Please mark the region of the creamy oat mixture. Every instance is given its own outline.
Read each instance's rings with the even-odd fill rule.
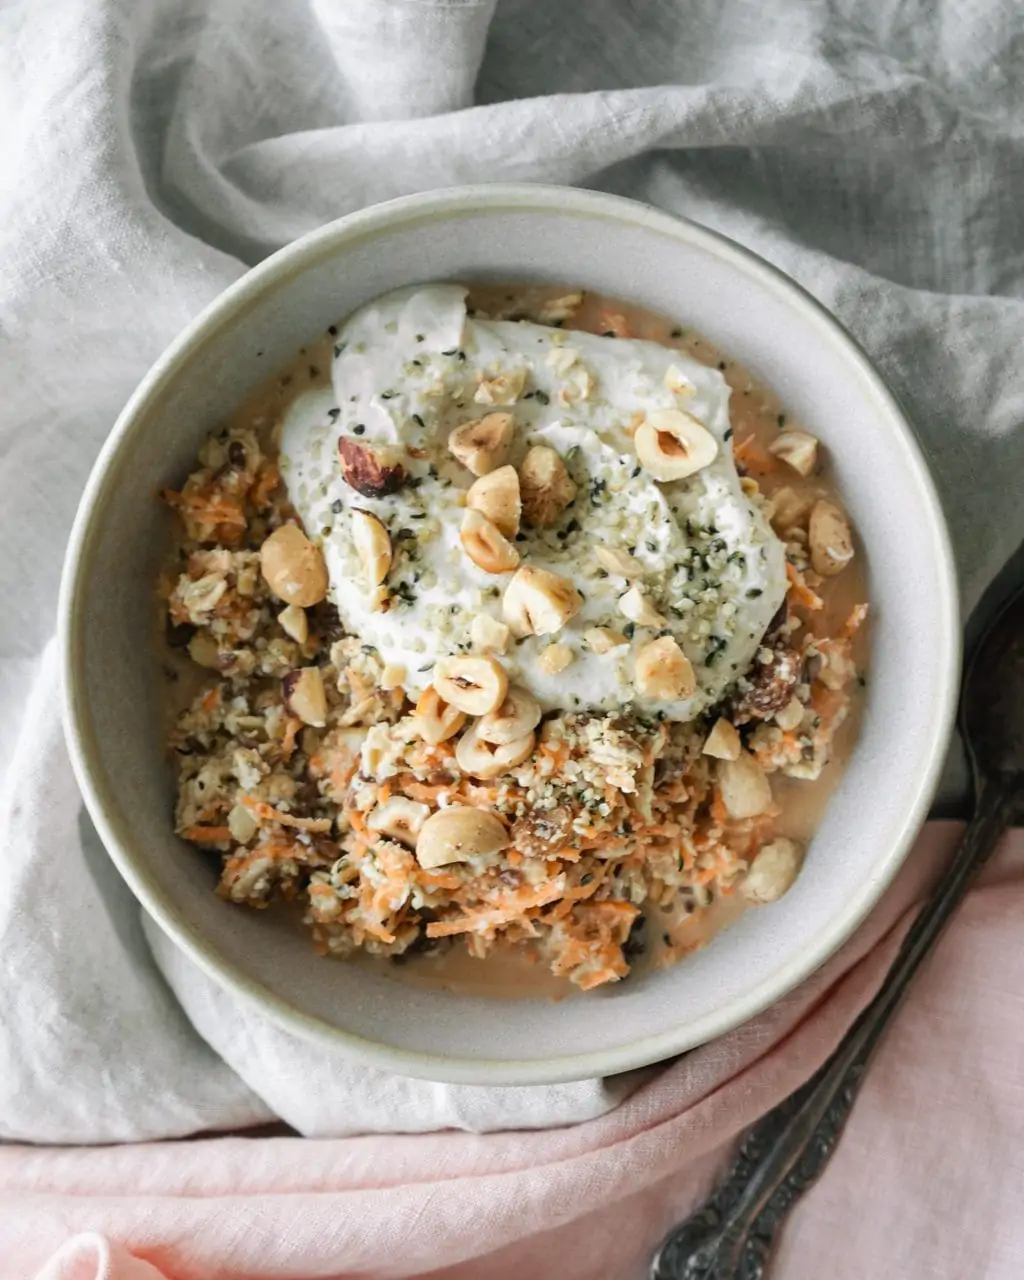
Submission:
[[[856,683],[855,636],[866,614],[849,525],[828,479],[820,445],[787,421],[770,395],[695,338],[650,315],[583,293],[431,285],[388,295],[351,316],[201,451],[200,466],[168,500],[183,519],[174,566],[161,584],[173,640],[211,678],[178,719],[171,740],[179,763],[178,832],[220,860],[220,894],[253,907],[298,898],[320,952],[405,958],[463,945],[471,957],[517,952],[584,989],[623,977],[645,949],[664,963],[692,950],[733,903],[774,901],[793,884],[805,851],[797,789],[817,797]]]

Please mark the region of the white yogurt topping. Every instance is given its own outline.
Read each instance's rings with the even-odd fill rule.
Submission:
[[[281,463],[288,490],[310,536],[320,541],[330,576],[330,596],[346,629],[407,673],[403,683],[413,698],[429,684],[436,659],[471,649],[470,624],[478,612],[502,619],[501,598],[512,574],[491,575],[474,566],[459,542],[463,494],[474,478],[446,449],[450,430],[500,407],[514,413],[517,433],[510,461],[517,466],[531,444],[545,443],[560,453],[579,491],[556,525],[543,529],[524,527],[516,544],[523,561],[570,579],[585,599],[582,609],[557,635],[513,640],[502,660],[512,680],[528,688],[547,709],[636,709],[688,720],[719,699],[726,686],[749,667],[786,590],[784,547],[740,486],[731,451],[727,384],[719,372],[652,342],[603,337],[530,323],[470,318],[463,287],[433,284],[394,292],[358,310],[341,329],[336,342],[332,390],[307,392],[290,404],[281,429]],[[682,408],[701,421],[720,443],[715,461],[687,479],[661,485],[639,467],[627,427],[659,408]],[[645,702],[634,690],[636,649],[666,631],[674,636],[693,665],[699,687],[692,697],[672,702]],[[411,480],[390,496],[372,500],[353,490],[341,475],[337,444],[341,437],[396,449]],[[386,582],[390,607],[381,612],[364,582],[350,532],[352,508],[374,512],[390,531],[395,558]],[[628,550],[643,566],[641,586],[665,620],[664,627],[630,627],[617,602],[632,584],[600,567],[593,550],[600,545]],[[481,380],[522,373],[526,379],[515,405],[491,405],[475,400]],[[581,637],[595,625],[630,634],[630,643],[599,655]],[[552,642],[569,645],[574,660],[554,676],[538,660]]]

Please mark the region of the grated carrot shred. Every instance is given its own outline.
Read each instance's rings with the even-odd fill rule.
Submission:
[[[260,801],[245,793],[239,797],[242,804],[249,809],[260,823],[276,823],[282,826],[312,833],[327,833],[333,825],[331,819],[315,819],[298,817],[275,808],[266,802]]]
[[[231,830],[226,826],[213,826],[196,825],[185,828],[182,832],[183,838],[191,842],[199,844],[214,844],[232,840]]]
[[[823,603],[822,599],[808,587],[803,576],[795,566],[787,561],[786,571],[790,586],[787,594],[791,597],[793,602],[811,611],[818,611],[822,609]]]

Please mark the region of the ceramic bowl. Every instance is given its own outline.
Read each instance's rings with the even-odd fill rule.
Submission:
[[[348,216],[281,250],[233,285],[185,330],[147,375],[115,425],[88,483],[70,542],[62,590],[62,635],[69,743],[86,804],[114,862],[153,919],[214,979],[294,1033],[340,1048],[361,1061],[414,1076],[482,1084],[546,1082],[609,1074],[669,1057],[730,1030],[790,990],[835,951],[877,900],[906,855],[934,789],[952,723],[959,657],[955,583],[947,534],[931,479],[904,415],[864,355],[834,319],[789,279],[748,251],[704,228],[625,200],[583,191],[533,186],[481,186],[407,197]],[[153,494],[187,475],[203,437],[308,339],[371,298],[400,286],[448,278],[572,282],[660,311],[701,332],[774,388],[795,417],[827,444],[866,559],[874,624],[867,704],[859,739],[794,889],[777,905],[747,913],[703,950],[679,965],[562,1002],[473,997],[411,987],[385,974],[314,957],[307,934],[282,916],[228,907],[214,895],[210,864],[171,832],[173,784],[163,745],[162,694],[151,585],[168,544],[168,516]]]

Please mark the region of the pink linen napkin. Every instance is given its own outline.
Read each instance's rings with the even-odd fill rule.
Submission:
[[[459,1133],[332,1140],[241,1137],[87,1150],[9,1147],[0,1151],[0,1240],[4,1240],[5,1277],[45,1280],[224,1280],[416,1277],[461,1280],[522,1276],[583,1280],[640,1278],[662,1233],[706,1196],[740,1132],[814,1072],[877,987],[923,892],[951,851],[960,827],[931,823],[881,906],[837,957],[790,997],[731,1034],[674,1062],[605,1117],[565,1129],[477,1136]],[[836,1156],[792,1216],[771,1273],[773,1279],[888,1280],[1018,1280],[1024,1272],[1024,1140],[1024,952],[1018,931],[1024,914],[1024,831],[1007,838],[922,974],[879,1052]]]

